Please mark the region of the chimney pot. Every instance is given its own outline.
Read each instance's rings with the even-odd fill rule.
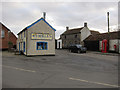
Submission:
[[[70,29],[69,28],[67,25],[66,30],[66,31]]]
[[[84,25],[84,27],[87,27],[87,22],[85,22]]]
[[[43,17],[45,20],[46,16],[46,12],[43,12]]]

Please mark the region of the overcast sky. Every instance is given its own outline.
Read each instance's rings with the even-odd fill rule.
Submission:
[[[2,18],[0,19],[3,24],[6,25],[17,37],[17,33],[23,29],[27,26],[31,24],[42,17],[43,16],[42,13],[45,12],[46,12],[46,21],[56,29],[56,38],[59,38],[59,35],[65,31],[66,30],[66,26],[69,26],[70,29],[75,28],[79,28],[83,26],[84,22],[86,22],[88,23],[88,27],[89,29],[98,31],[102,33],[107,32],[107,13],[109,10],[110,14],[110,31],[117,30],[118,26],[118,2],[83,2],[79,1],[79,2],[74,0],[74,3],[72,0],[69,2],[66,1],[62,2],[63,1],[57,2],[40,2],[33,0],[30,1],[32,2],[20,2],[22,1],[17,2],[9,0],[6,2],[7,1],[3,1],[0,3],[2,6],[2,11],[0,8],[0,13],[2,13]]]

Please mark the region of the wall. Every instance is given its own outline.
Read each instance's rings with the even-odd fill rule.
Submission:
[[[79,33],[77,34],[71,34],[65,35],[61,35],[62,42],[62,46],[63,48],[67,48],[72,44],[80,44],[81,43],[80,40],[81,34]],[[75,35],[77,35],[77,38],[75,38]],[[66,39],[65,37],[66,35]]]
[[[17,38],[8,28],[1,24],[0,27],[0,42],[3,44],[0,44],[0,49],[8,49],[9,47],[8,42],[12,42],[14,46],[15,44],[16,46],[16,42]],[[4,30],[5,34],[5,37],[3,38],[1,38],[1,30]]]
[[[118,44],[118,39],[113,39],[115,40],[110,40],[109,43],[109,50],[112,51],[117,51],[118,52],[119,45]],[[115,50],[114,45],[117,45],[117,50]]]
[[[101,52],[102,48],[102,41],[99,41],[99,49]]]
[[[17,39],[17,38],[11,31],[10,36],[9,40],[14,44],[12,45],[16,45]]]
[[[89,29],[87,28],[89,27],[84,27],[81,31],[81,41],[82,41],[88,37],[91,33]]]
[[[28,34],[27,45],[28,43],[27,48],[27,55],[55,55],[55,31],[50,27],[43,21],[41,19],[41,21],[35,24],[27,30]],[[36,40],[31,39],[31,34],[33,33],[50,33],[48,34],[52,35],[52,40],[40,40],[36,39]],[[48,43],[48,50],[36,50],[36,44],[37,42],[41,42],[44,41]]]
[[[114,39],[109,41],[109,49],[110,51],[116,51],[116,52],[119,52],[120,49],[119,46],[120,46],[120,43],[118,42],[118,39]],[[102,48],[102,41],[99,41],[99,43],[100,45],[99,45],[99,49],[101,51]],[[114,45],[117,45],[117,49],[115,50]],[[120,41],[120,40],[119,40]],[[119,43],[119,44],[118,43]]]
[[[119,54],[120,52],[120,40],[118,40],[119,46]]]
[[[0,42],[2,42],[2,44],[0,44],[1,46],[0,45],[1,48],[0,49],[8,49],[8,43],[9,39],[8,36],[8,32],[7,28],[1,25],[3,27],[1,28],[0,29]],[[5,37],[3,38],[1,38],[1,29],[4,30],[5,34]]]
[[[28,31],[24,31],[22,32],[18,35],[17,44],[17,49],[19,50],[20,47],[20,51],[24,51],[23,45],[25,41],[25,52],[23,52],[26,56],[26,43],[27,45],[26,41],[26,37],[27,33],[26,32]],[[19,48],[19,44],[20,42],[20,46]],[[24,35],[25,32],[25,37]]]
[[[57,40],[57,49],[62,49],[62,40]],[[59,46],[60,44],[60,48]]]

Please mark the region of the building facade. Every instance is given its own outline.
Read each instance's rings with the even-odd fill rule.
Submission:
[[[22,52],[26,55],[28,56],[31,55],[55,55],[55,32],[56,30],[44,19],[42,18],[40,19],[24,29],[20,32],[18,33],[17,48],[18,50]]]
[[[13,34],[14,33],[9,30],[11,29],[9,29],[4,25],[1,23],[0,24],[0,49],[3,49],[1,50],[5,49],[9,49],[17,46],[16,45],[17,37]]]
[[[120,51],[120,45],[119,41],[120,43],[120,39],[119,35],[120,31],[114,31],[116,32],[102,33],[94,35],[90,35],[89,37],[85,39],[86,44],[88,44],[88,48],[93,48],[93,45],[95,48],[94,44],[97,43],[98,43],[97,48],[97,50],[102,51],[102,49],[103,49],[105,45],[104,45],[103,41],[106,40],[106,49],[108,53],[109,51],[116,52],[120,52],[119,49]]]
[[[72,29],[69,29],[69,27],[66,27],[66,31],[62,34],[61,33],[60,38],[62,41],[62,46],[63,48],[67,48],[71,45],[76,44],[80,44],[84,46],[84,40],[89,36],[92,34],[97,34],[100,32],[89,30],[88,26],[87,28],[87,23],[84,23],[84,27]]]

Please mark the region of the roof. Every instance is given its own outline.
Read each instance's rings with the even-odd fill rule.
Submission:
[[[80,32],[84,27],[80,28],[78,28],[66,30],[62,35],[71,34],[73,34],[80,33]]]
[[[87,41],[96,41],[106,39],[120,39],[119,35],[117,34],[120,34],[120,31],[114,31],[116,32],[104,33],[91,35],[84,40]]]
[[[100,34],[99,31],[91,30],[90,31],[92,35],[99,34]]]
[[[64,32],[62,35],[73,34],[81,33],[79,32],[85,27],[81,27],[81,28],[70,29]],[[98,31],[90,30],[91,34],[99,34],[99,32]]]
[[[1,26],[1,25],[7,29],[9,31],[11,30],[9,29],[5,26],[5,25],[0,22],[0,28]]]
[[[55,31],[57,30],[53,28],[45,19],[41,18],[40,19],[28,26],[21,31],[16,35],[18,35],[24,31],[28,29],[34,25],[42,20],[50,27]]]

